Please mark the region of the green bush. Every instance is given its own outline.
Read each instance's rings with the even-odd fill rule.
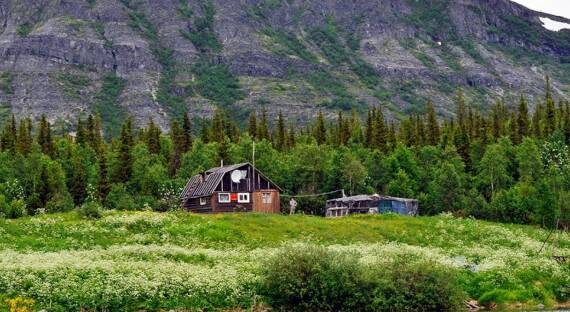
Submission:
[[[111,186],[109,194],[108,194],[105,202],[107,207],[110,209],[123,210],[134,210],[137,208],[134,200],[127,190],[124,184],[115,184]]]
[[[31,32],[33,31],[34,27],[35,26],[29,23],[25,23],[18,26],[17,31],[18,35],[22,38],[24,38],[28,37]]]
[[[73,200],[69,194],[55,194],[46,204],[46,208],[45,206],[46,211],[50,213],[57,212],[64,212],[71,211],[74,207],[75,206]]]
[[[100,203],[93,201],[85,203],[78,209],[79,214],[86,218],[91,219],[100,219],[102,216],[103,207]]]
[[[371,296],[371,301],[367,303],[370,310],[375,311],[460,311],[465,310],[464,303],[465,295],[457,281],[450,273],[448,268],[444,269],[433,264],[407,264],[406,259],[402,259],[391,266],[368,272],[367,276],[368,283],[374,286]]]
[[[0,218],[9,218],[13,219],[25,216],[27,213],[26,209],[26,205],[24,201],[20,199],[16,199],[9,202],[4,195],[0,195]]]
[[[332,252],[322,246],[302,246],[300,247],[286,247],[269,260],[264,269],[260,292],[269,299],[269,303],[275,307],[280,307],[290,311],[349,311],[357,309],[362,304],[359,300],[361,291],[359,283],[360,279],[357,263],[347,255]]]
[[[464,311],[464,293],[451,271],[429,263],[411,264],[405,259],[400,259],[392,264],[382,266],[361,264],[356,256],[348,253],[336,252],[321,246],[309,246],[304,245],[286,247],[270,258],[264,266],[259,291],[273,307],[289,311]]]

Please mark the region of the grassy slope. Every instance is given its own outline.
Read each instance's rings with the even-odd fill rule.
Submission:
[[[531,226],[503,225],[468,219],[455,219],[448,216],[411,218],[389,215],[326,219],[317,217],[244,214],[200,216],[183,213],[121,212],[108,212],[102,220],[85,221],[75,213],[69,213],[0,221],[0,293],[7,293],[4,297],[27,296],[37,299],[40,304],[47,302],[67,308],[76,307],[78,302],[91,302],[91,306],[127,305],[138,308],[178,307],[182,306],[215,307],[248,306],[253,291],[248,286],[254,279],[260,261],[284,243],[297,242],[329,245],[333,248],[358,253],[366,264],[405,257],[407,261],[430,261],[460,269],[460,276],[469,295],[474,298],[500,302],[519,302],[553,304],[557,301],[566,301],[564,285],[570,285],[570,266],[557,264],[550,255],[570,255],[570,237],[566,234],[557,234],[556,248],[550,243],[545,253],[536,254],[548,232]],[[48,293],[30,285],[40,275],[44,284],[59,290]],[[175,290],[168,284],[177,277],[182,281]],[[79,280],[86,284],[86,289],[71,286]],[[184,297],[198,288],[204,293]],[[100,290],[110,286],[114,290],[110,293]],[[118,291],[112,285],[125,282]],[[146,283],[153,284],[152,289],[144,287]],[[475,267],[475,273],[465,267]],[[220,288],[219,283],[229,286]]]

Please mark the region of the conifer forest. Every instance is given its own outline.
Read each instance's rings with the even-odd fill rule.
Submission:
[[[568,144],[570,140],[570,103],[554,98],[547,78],[543,98],[532,111],[523,93],[517,102],[498,101],[488,110],[483,111],[473,108],[458,89],[455,100],[456,109],[454,118],[438,118],[430,101],[426,101],[423,113],[414,114],[400,121],[386,119],[382,107],[374,107],[363,114],[340,112],[335,119],[326,120],[320,112],[310,124],[294,125],[281,112],[276,120],[269,120],[264,109],[252,111],[247,123],[232,119],[230,112],[218,109],[212,119],[190,119],[186,113],[180,120],[172,120],[169,131],[163,132],[150,120],[145,128],[135,128],[131,119],[126,119],[118,136],[111,137],[102,132],[101,117],[90,115],[79,119],[73,132],[55,127],[43,117],[36,124],[27,118],[7,120],[1,132],[0,157],[0,216],[8,218],[69,211],[76,208],[133,210],[148,209],[159,211],[176,210],[179,206],[178,195],[188,179],[198,173],[223,163],[252,162],[253,142],[256,147],[256,165],[284,189],[284,196],[325,193],[343,189],[348,194],[379,194],[420,199],[420,215],[436,215],[444,212],[487,220],[562,228],[567,228],[570,221],[570,169]],[[300,198],[299,211],[311,215],[324,215],[324,200],[338,194]],[[289,208],[283,203],[283,212]]]

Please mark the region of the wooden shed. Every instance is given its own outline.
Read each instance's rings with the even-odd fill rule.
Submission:
[[[403,215],[407,215],[414,216],[418,214],[418,200],[414,199],[400,198],[388,196],[376,195],[359,195],[328,200],[326,204],[326,217],[338,217],[353,214],[362,214],[393,213],[397,213]]]
[[[248,162],[232,165],[213,168],[194,176],[190,179],[181,193],[182,207],[191,212],[200,213],[243,212],[251,212],[280,213],[280,196],[281,188],[274,183]]]

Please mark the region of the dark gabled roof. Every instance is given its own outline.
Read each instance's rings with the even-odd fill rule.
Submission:
[[[212,168],[194,176],[190,179],[181,193],[180,197],[182,198],[201,197],[208,196],[212,194],[222,180],[225,174],[245,166],[251,166],[250,162]],[[281,191],[282,189],[256,169],[254,167],[256,173],[268,181]]]

